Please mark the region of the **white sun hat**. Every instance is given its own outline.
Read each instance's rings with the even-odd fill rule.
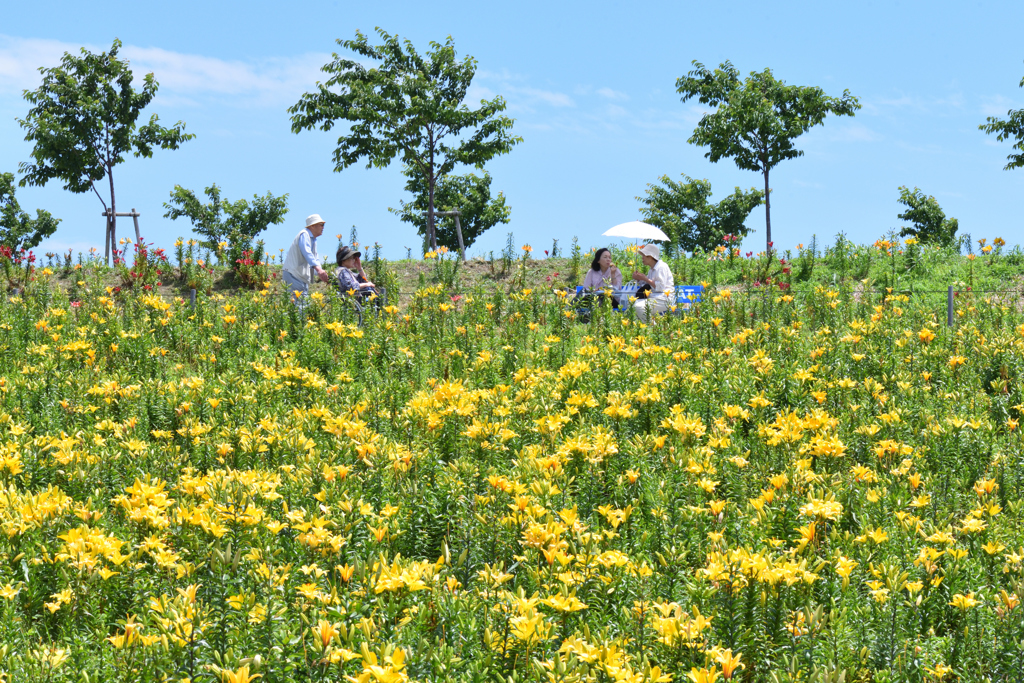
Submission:
[[[638,252],[652,257],[656,259],[656,260],[660,260],[660,249],[657,245],[651,244],[645,244],[644,246],[639,248]]]

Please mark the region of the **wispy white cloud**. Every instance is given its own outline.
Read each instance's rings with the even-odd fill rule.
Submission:
[[[332,58],[329,54],[308,53],[290,57],[273,57],[250,62],[238,60],[226,60],[198,55],[185,54],[162,49],[126,46],[123,52],[139,73],[155,73],[162,89],[196,98],[204,95],[243,98],[249,103],[272,105],[294,102],[324,76],[319,69]]]
[[[284,57],[274,57],[251,61],[231,60],[172,51],[161,48],[124,45],[120,54],[130,61],[137,79],[152,71],[160,85],[162,98],[166,103],[169,96],[179,105],[201,105],[211,99],[248,106],[277,106],[295,101],[323,77],[320,67],[332,59],[328,53],[313,53]],[[109,49],[109,46],[80,45],[51,40],[13,37],[0,35],[0,93],[16,93],[36,87],[40,81],[39,68],[57,66],[66,51],[76,55],[82,47],[94,52]]]
[[[995,96],[983,99],[980,108],[981,113],[987,117],[1005,117],[1008,111],[1021,107],[1016,101],[1001,95]]]
[[[883,136],[865,125],[858,123],[851,123],[843,121],[834,121],[831,125],[827,125],[822,129],[824,133],[824,138],[831,142],[875,142],[881,140]]]
[[[658,134],[690,131],[709,110],[705,107],[692,103],[680,106],[676,97],[652,97],[649,92],[635,93],[619,91],[606,86],[598,87],[585,84],[578,84],[564,92],[539,86],[526,76],[501,70],[497,71],[478,71],[476,81],[469,92],[472,97],[502,95],[508,103],[508,112],[517,118],[517,126],[524,130],[543,131],[555,131],[587,137],[627,134],[632,131],[647,131]],[[640,101],[645,102],[644,107],[633,103]]]
[[[965,96],[962,92],[952,92],[944,96],[938,97],[927,97],[913,94],[901,93],[897,95],[862,97],[861,102],[862,108],[861,113],[872,115],[880,115],[898,112],[913,111],[932,114],[940,114],[953,110],[959,111],[964,109],[967,103]]]
[[[489,98],[499,94],[507,101],[509,113],[515,116],[530,115],[549,110],[570,109],[576,107],[576,101],[567,93],[536,86],[524,76],[504,69],[499,71],[489,71],[481,70],[476,73],[476,79],[470,90],[470,96],[477,92],[486,93]]]
[[[0,35],[0,92],[11,92],[20,93],[22,90],[36,86],[40,80],[38,68],[56,66],[65,52],[77,52],[80,46],[74,46],[54,40],[16,38]]]
[[[533,100],[542,102],[547,105],[560,108],[565,107],[572,107],[576,106],[575,101],[567,94],[558,92],[527,87],[512,87],[510,90],[513,94],[520,95]]]
[[[607,87],[602,87],[595,92],[602,97],[612,100],[625,101],[630,99],[627,94],[617,91]]]
[[[482,100],[492,100],[497,94],[492,90],[477,83],[472,83],[467,91],[466,98],[467,101],[474,104]]]

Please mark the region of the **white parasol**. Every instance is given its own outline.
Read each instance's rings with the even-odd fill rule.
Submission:
[[[658,241],[669,241],[670,239],[663,231],[652,225],[638,221],[632,221],[617,225],[602,233],[603,236],[620,237],[637,240]]]

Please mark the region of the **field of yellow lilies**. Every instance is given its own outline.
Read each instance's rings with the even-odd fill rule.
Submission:
[[[78,286],[71,297],[43,277],[0,307],[0,681],[290,681],[809,682],[1021,681],[1024,677],[1024,475],[1020,420],[1024,411],[1024,317],[1014,306],[968,294],[957,297],[955,327],[946,327],[944,305],[821,285],[798,291],[765,288],[752,298],[710,287],[700,305],[644,324],[600,307],[582,323],[573,305],[549,289],[453,293],[425,285],[405,304],[367,315],[361,328],[345,299],[321,290],[301,314],[278,287],[187,301]]]

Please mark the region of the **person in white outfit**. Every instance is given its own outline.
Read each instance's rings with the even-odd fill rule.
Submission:
[[[329,279],[327,272],[322,268],[316,248],[316,240],[324,232],[325,222],[318,214],[313,214],[306,218],[306,227],[296,235],[283,263],[282,278],[291,290],[293,300],[303,309],[308,299],[309,287],[316,279],[326,283]]]
[[[642,255],[644,265],[650,269],[646,275],[636,271],[632,276],[635,281],[651,286],[647,299],[637,299],[634,304],[634,309],[638,318],[642,322],[647,322],[649,315],[658,315],[666,312],[673,302],[675,296],[674,289],[674,279],[670,269],[666,263],[660,259],[660,250],[658,246],[653,244],[646,244],[637,251]]]

